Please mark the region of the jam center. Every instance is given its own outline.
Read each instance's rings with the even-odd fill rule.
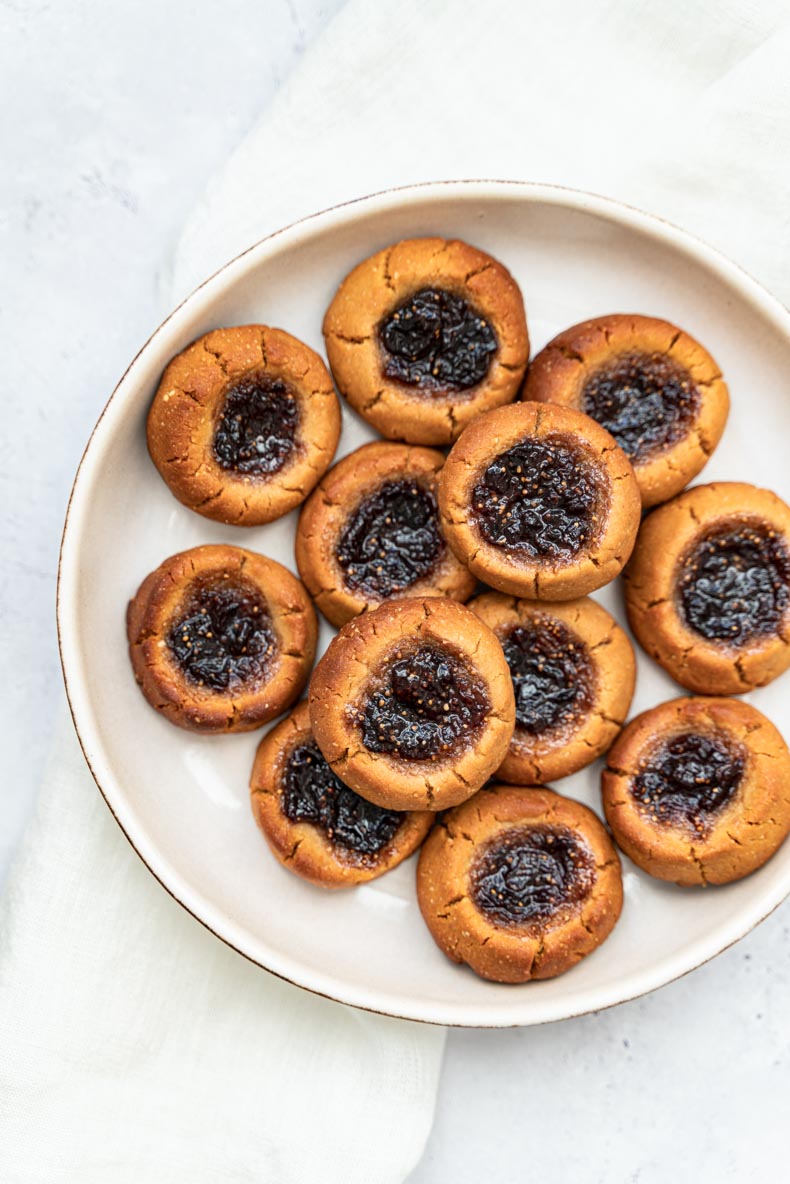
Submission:
[[[743,747],[725,736],[688,732],[680,735],[659,746],[632,781],[630,791],[637,803],[655,820],[670,824],[691,825],[697,832],[704,833],[710,828],[711,819],[729,802],[741,783],[745,764]]]
[[[479,529],[488,542],[504,548],[520,550],[535,558],[571,559],[594,542],[600,524],[602,495],[600,474],[575,443],[562,435],[550,435],[541,439],[527,440],[506,451],[489,464],[473,491],[473,506]]]
[[[497,348],[497,339],[490,324],[462,298],[442,289],[423,288],[403,302],[381,322],[378,331],[383,351],[383,372],[386,377],[411,386],[437,390],[465,390],[477,385],[486,377]]]
[[[194,587],[184,604],[180,615],[170,629],[167,638],[168,647],[189,681],[216,691],[234,690],[239,687],[256,685],[264,680],[276,648],[276,638],[265,601],[259,592],[251,585],[211,582]]]
[[[681,611],[689,627],[707,639],[741,645],[753,638],[777,632],[790,601],[790,557],[783,539],[765,524],[730,525],[713,529],[697,543],[682,564],[678,593]]]
[[[384,666],[359,715],[359,723],[364,744],[370,751],[388,753],[407,761],[434,760],[469,744],[479,732],[491,707],[487,692],[478,675],[461,659],[436,646],[423,645],[412,649],[400,648]]]
[[[295,450],[299,416],[298,402],[294,392],[281,379],[273,379],[262,373],[253,373],[233,382],[226,392],[213,438],[213,449],[216,460],[222,469],[255,476],[268,476],[281,470]]]
[[[516,726],[532,735],[563,728],[580,718],[591,707],[594,678],[593,666],[586,645],[560,621],[552,617],[540,615],[527,624],[513,627],[500,639],[514,686],[516,706]]]
[[[583,387],[581,409],[608,430],[632,461],[639,462],[674,444],[685,435],[698,413],[701,400],[700,392],[687,370],[672,359],[661,353],[649,354],[634,352],[617,356],[590,375]]]
[[[348,587],[382,599],[407,589],[430,572],[446,547],[439,531],[437,505],[432,492],[413,480],[404,479],[387,482],[365,499],[351,515],[338,543],[337,558]]]
[[[494,923],[504,926],[518,926],[541,930],[551,920],[559,920],[576,911],[592,888],[595,877],[593,856],[587,845],[570,828],[543,826],[510,830],[504,837],[495,839],[477,858],[470,873],[471,896],[477,909]]]
[[[375,856],[390,842],[405,818],[404,813],[380,808],[356,794],[337,777],[313,741],[297,745],[292,751],[285,767],[281,800],[283,812],[291,821],[310,823],[320,828],[334,844],[363,856]]]

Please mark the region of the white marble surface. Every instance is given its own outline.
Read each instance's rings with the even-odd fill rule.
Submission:
[[[70,481],[91,426],[128,360],[161,318],[155,275],[183,220],[211,175],[265,106],[281,80],[343,0],[283,0],[156,4],[153,0],[58,0],[5,0],[0,7],[0,76],[3,88],[0,242],[4,281],[0,299],[4,368],[3,485],[0,660],[3,668],[4,772],[0,794],[0,867],[6,868],[34,798],[61,689],[54,631],[54,595],[57,548]],[[790,1083],[790,905],[785,905],[748,938],[703,969],[653,995],[606,1013],[536,1030],[450,1033],[434,1134],[411,1184],[535,1178],[547,1184],[581,1181],[743,1181],[780,1179],[785,1168],[785,1105]]]

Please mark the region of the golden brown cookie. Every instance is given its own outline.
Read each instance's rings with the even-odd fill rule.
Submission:
[[[302,701],[292,713],[264,737],[257,750],[250,782],[252,811],[274,855],[286,868],[322,887],[344,887],[368,881],[384,874],[412,854],[426,836],[436,816],[427,812],[408,813],[384,810],[359,796],[336,776],[318,749],[311,730],[307,703]]]
[[[556,336],[532,361],[522,395],[525,400],[558,403],[585,412],[608,430],[632,462],[644,507],[651,507],[675,495],[701,471],[722,436],[729,412],[729,393],[715,360],[697,341],[668,321],[634,314],[613,314],[577,324]]]
[[[790,508],[771,492],[743,483],[718,483],[694,487],[650,514],[642,524],[633,556],[624,573],[626,605],[630,626],[643,648],[682,686],[702,694],[740,694],[771,681],[790,666]]]
[[[790,829],[790,752],[775,726],[753,707],[739,700],[708,698],[679,698],[640,714],[626,727],[610,751],[602,780],[604,811],[619,846],[639,867],[657,878],[685,885],[723,884],[744,877],[764,864],[777,851]]]
[[[546,788],[494,785],[443,816],[422,847],[417,872],[418,903],[433,938],[450,960],[467,964],[481,977],[499,982],[518,983],[560,975],[596,949],[611,932],[622,910],[623,894],[619,859],[605,828],[591,810]]]
[[[487,413],[467,428],[450,453],[440,477],[439,502],[447,540],[462,562],[478,577],[503,592],[535,599],[572,600],[606,584],[618,574],[631,552],[640,520],[641,502],[631,464],[609,434],[593,420],[576,410],[555,405],[523,402]]]
[[[490,627],[502,646],[515,689],[516,725],[508,752],[496,775],[500,778],[521,785],[552,781],[579,771],[607,751],[624,723],[634,692],[636,665],[632,643],[611,615],[596,602],[587,598],[567,602],[525,601],[500,593],[486,593],[470,601],[468,606]]]
[[[309,689],[310,717],[316,741],[333,770],[358,793],[381,807],[398,810],[440,810],[470,797],[499,766],[507,750],[514,727],[513,686],[502,650],[493,634],[472,611],[452,600],[423,598],[393,601],[354,619],[343,627],[316,668]]]
[[[478,584],[447,545],[443,535],[436,500],[439,474],[445,459],[440,452],[418,447],[380,442],[365,445],[339,461],[322,480],[302,509],[296,539],[296,558],[301,577],[322,613],[338,628],[354,616],[389,599],[410,596],[447,596],[464,602]]]
[[[359,264],[342,282],[325,315],[323,328],[330,366],[340,391],[360,414],[385,437],[420,444],[448,444],[479,414],[515,399],[529,357],[529,343],[523,302],[519,288],[508,271],[491,256],[459,240],[424,238],[403,241],[381,251]]]
[[[127,632],[134,675],[149,703],[173,723],[188,730],[209,733],[249,731],[276,717],[298,697],[308,678],[315,653],[318,627],[315,612],[302,583],[280,564],[259,554],[228,545],[202,545],[170,557],[145,579],[127,609]]]
[[[168,363],[148,415],[147,434],[149,451],[158,470],[178,501],[208,518],[235,525],[252,526],[276,520],[303,501],[331,463],[340,435],[340,409],[332,380],[321,358],[309,347],[283,331],[256,324],[215,330],[200,338]]]

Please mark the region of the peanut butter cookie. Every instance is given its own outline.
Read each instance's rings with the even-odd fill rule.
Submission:
[[[309,694],[311,724],[317,743],[333,770],[363,797],[386,809],[438,811],[470,797],[498,767],[507,751],[514,727],[513,683],[500,645],[486,625],[471,611],[453,600],[427,598],[392,601],[345,624],[315,669]]]
[[[694,487],[653,512],[644,520],[631,561],[624,573],[626,607],[631,628],[643,648],[682,686],[701,694],[741,694],[771,681],[790,667],[790,508],[772,492],[742,483],[718,483]]]
[[[210,331],[184,350],[167,366],[149,412],[147,427],[148,448],[154,463],[176,499],[205,517],[233,525],[254,526],[277,519],[304,501],[331,462],[340,435],[340,410],[332,380],[320,356],[286,332],[257,324]]]
[[[521,403],[488,412],[467,428],[450,453],[440,479],[439,504],[448,543],[475,576],[501,591],[533,599],[574,600],[610,582],[619,572],[631,553],[640,520],[641,500],[631,464],[610,435],[593,420],[580,412],[556,404]]]
[[[763,865],[782,844],[790,828],[790,753],[775,726],[753,707],[739,700],[708,698],[679,698],[640,714],[626,727],[610,751],[602,781],[604,811],[619,846],[639,867],[657,878],[685,885],[723,884],[744,877]]]
[[[323,328],[330,365],[339,389],[358,413],[387,438],[428,445],[449,444],[479,413],[515,399],[530,353],[523,301],[518,286],[504,266],[480,250],[457,240],[425,238],[404,241],[381,251],[359,264],[342,282],[325,315]]]
[[[464,602],[473,592],[477,582],[445,543],[435,497],[444,456],[435,450],[381,442],[365,445],[339,461],[323,479],[302,509],[296,540],[296,559],[300,574],[321,612],[337,627],[360,613],[392,598],[445,595]]]
[[[129,605],[126,625],[134,675],[149,703],[173,723],[188,730],[209,733],[249,731],[276,717],[297,698],[306,683],[315,653],[318,621],[303,585],[283,566],[258,554],[228,545],[203,545],[170,557],[145,579]]]
[[[595,950],[611,932],[622,910],[623,894],[619,858],[602,823],[589,808],[545,788],[494,785],[445,815],[427,838],[420,855],[417,876],[417,896],[422,915],[436,943],[452,961],[468,964],[481,977],[506,984],[559,976]]]

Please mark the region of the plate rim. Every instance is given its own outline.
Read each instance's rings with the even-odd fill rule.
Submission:
[[[81,671],[76,635],[69,627],[75,615],[81,512],[90,477],[98,466],[107,415],[131,383],[134,369],[173,320],[211,293],[213,287],[281,245],[294,246],[314,233],[351,220],[361,206],[365,213],[381,213],[416,200],[440,201],[452,192],[463,201],[515,198],[580,211],[651,236],[691,257],[737,289],[790,342],[790,311],[743,267],[705,241],[661,217],[617,199],[565,186],[525,181],[486,179],[460,179],[426,182],[390,188],[332,205],[271,232],[234,256],[188,293],[155,328],[124,370],[97,419],[84,448],[69,495],[59,551],[56,598],[58,649],[70,714],[83,756],[100,794],[127,841],[152,876],[183,909],[213,935],[255,965],[286,982],[324,998],[373,1013],[401,1019],[453,1027],[498,1028],[528,1026],[574,1018],[631,1001],[683,977],[731,947],[767,918],[790,893],[790,877],[767,889],[735,914],[736,921],[715,927],[719,937],[711,943],[709,933],[691,943],[695,953],[681,958],[682,950],[629,977],[633,982],[616,1001],[603,988],[585,989],[586,1002],[578,1007],[555,1006],[550,999],[524,1004],[524,1015],[496,1017],[496,1005],[431,999],[407,1007],[399,996],[367,991],[334,976],[311,971],[302,978],[285,969],[293,961],[268,950],[275,965],[261,960],[261,954],[245,947],[244,931],[180,875],[141,827],[123,813],[123,790],[110,762],[101,760],[101,744]]]

